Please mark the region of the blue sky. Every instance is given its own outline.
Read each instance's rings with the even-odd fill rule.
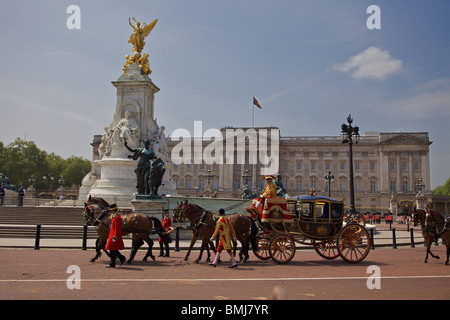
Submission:
[[[116,91],[112,84],[121,74],[125,55],[131,53],[129,17],[148,23],[158,18],[158,23],[146,41],[144,51],[150,54],[151,79],[161,90],[155,97],[155,115],[159,124],[165,126],[169,134],[179,127],[193,132],[194,121],[203,120],[203,130],[227,126],[250,126],[252,119],[252,94],[256,96],[264,110],[255,110],[255,126],[279,126],[282,136],[318,136],[339,135],[341,126],[350,112],[361,131],[425,131],[430,133],[432,187],[443,184],[450,175],[449,123],[450,115],[450,18],[450,2],[446,0],[339,0],[229,0],[225,1],[187,0],[106,1],[18,0],[0,0],[0,107],[3,122],[0,140],[7,144],[18,137],[33,141],[42,149],[66,157],[74,155],[91,159],[91,145],[93,135],[103,133],[103,128],[111,123],[115,107]],[[371,16],[365,12],[370,5],[378,5],[381,10],[381,30],[369,30],[365,21]],[[81,8],[81,30],[69,30],[65,24],[70,15],[66,11],[71,4]]]

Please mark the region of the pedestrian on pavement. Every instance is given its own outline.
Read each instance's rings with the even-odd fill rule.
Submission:
[[[5,193],[6,193],[6,189],[3,183],[1,183],[0,186],[0,205],[3,205],[4,201]]]
[[[18,206],[23,206],[23,199],[26,193],[26,191],[23,185],[24,184],[21,184],[18,190]]]
[[[228,268],[236,268],[237,264],[234,256],[232,252],[231,240],[236,241],[236,234],[232,224],[230,220],[226,217],[224,209],[219,209],[219,215],[220,217],[217,223],[215,231],[211,238],[211,241],[219,235],[219,244],[217,250],[216,256],[214,261],[210,264],[215,267],[220,257],[222,250],[225,249],[229,254],[232,260],[232,265]]]
[[[115,264],[116,256],[120,261],[120,266],[125,262],[126,258],[118,251],[124,249],[124,244],[122,236],[122,220],[121,216],[118,212],[118,209],[115,203],[109,207],[109,212],[111,212],[111,223],[109,235],[105,249],[110,251],[110,258],[111,260],[107,268],[115,268]]]

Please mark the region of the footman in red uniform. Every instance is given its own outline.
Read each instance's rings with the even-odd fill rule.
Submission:
[[[124,249],[124,243],[122,237],[122,219],[115,204],[110,206],[109,210],[111,213],[111,220],[112,218],[109,235],[105,249],[110,251],[110,257],[111,261],[107,268],[114,268],[115,264],[116,256],[120,261],[120,265],[124,264],[126,258],[118,251]]]

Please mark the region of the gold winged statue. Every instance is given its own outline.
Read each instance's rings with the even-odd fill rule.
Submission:
[[[158,19],[156,19],[151,23],[148,25],[139,23],[134,17],[133,19],[135,23],[134,27],[131,22],[130,17],[129,19],[129,23],[133,30],[128,42],[133,44],[133,52],[136,53],[141,53],[145,44],[144,40],[150,33],[158,21]]]
[[[148,25],[147,24],[138,22],[134,17],[135,26],[131,23],[131,19],[129,17],[129,23],[133,30],[132,34],[130,36],[128,43],[133,44],[133,56],[126,55],[126,61],[123,67],[123,72],[126,73],[127,67],[135,62],[139,67],[141,67],[143,75],[148,75],[152,72],[149,67],[148,54],[141,55],[143,49],[145,45],[144,39],[148,36],[158,21],[158,19],[156,19]]]

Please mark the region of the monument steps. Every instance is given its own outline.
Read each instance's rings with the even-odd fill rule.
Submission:
[[[86,223],[82,214],[83,208],[39,207],[0,207],[0,238],[34,238],[36,234],[36,225],[39,224],[43,226],[40,231],[42,238],[57,239],[81,239],[83,235],[82,226]],[[96,231],[89,227],[88,232],[88,237],[92,238],[96,237]],[[57,228],[50,226],[58,226]]]
[[[17,224],[34,225],[38,224],[55,225],[83,226],[85,224],[85,220],[82,214],[83,210],[82,208],[44,207],[0,207],[0,224]]]

